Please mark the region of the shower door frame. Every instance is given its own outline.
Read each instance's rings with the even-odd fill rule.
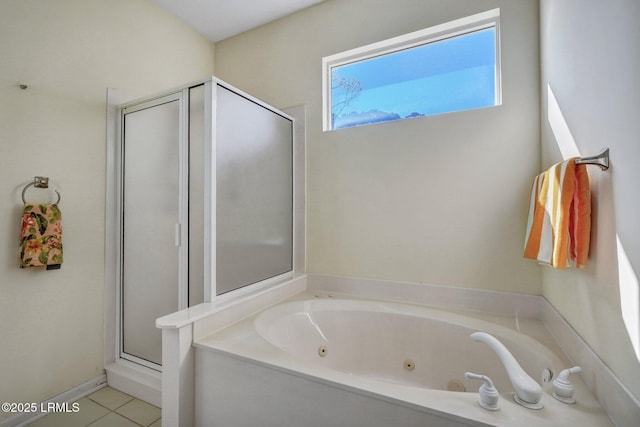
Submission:
[[[123,180],[124,168],[124,154],[125,134],[124,117],[128,114],[176,101],[179,103],[178,170],[178,178],[179,196],[177,201],[178,207],[178,222],[174,231],[176,245],[178,249],[178,273],[177,294],[178,304],[177,311],[188,307],[188,267],[189,263],[188,240],[188,197],[189,185],[188,181],[189,161],[188,119],[189,109],[189,88],[185,88],[160,94],[151,98],[130,102],[119,107],[118,130],[119,137],[116,156],[117,198],[117,234],[118,238],[116,272],[117,281],[116,292],[116,320],[117,342],[116,359],[135,363],[158,372],[162,372],[162,366],[124,351],[123,299],[124,273],[122,269],[124,261],[124,184]]]
[[[105,311],[105,368],[109,384],[133,396],[161,406],[162,368],[134,362],[121,357],[120,287],[121,269],[121,250],[122,216],[121,194],[122,176],[120,150],[122,127],[120,109],[125,106],[155,99],[172,94],[181,93],[183,102],[181,118],[185,124],[189,113],[189,89],[203,85],[205,89],[204,168],[204,200],[206,217],[204,223],[204,302],[221,303],[261,291],[292,277],[305,274],[305,174],[305,137],[306,107],[301,105],[287,109],[287,113],[282,112],[241,90],[215,77],[210,77],[159,93],[154,96],[134,100],[114,88],[106,88],[107,117],[106,130],[106,161],[107,167],[106,188]],[[293,127],[292,138],[293,224],[292,271],[221,295],[216,297],[215,270],[215,230],[215,191],[216,186],[215,169],[215,91],[218,84],[290,120]],[[188,305],[188,294],[182,293],[180,302]],[[183,126],[181,136],[188,138],[188,126]],[[188,259],[182,263],[182,268],[187,269]],[[187,238],[188,234],[185,229],[181,237]],[[183,243],[183,248],[189,247]]]

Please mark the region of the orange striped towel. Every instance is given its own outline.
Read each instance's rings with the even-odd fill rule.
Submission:
[[[525,242],[524,257],[561,269],[575,265],[579,268],[584,268],[588,258],[591,220],[591,206],[589,181],[585,164],[575,165],[575,158],[554,165],[548,170],[536,177],[533,184]]]

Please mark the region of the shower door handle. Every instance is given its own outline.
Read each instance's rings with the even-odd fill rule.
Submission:
[[[176,223],[174,229],[174,240],[175,246],[180,247],[181,245],[181,225],[180,223]]]

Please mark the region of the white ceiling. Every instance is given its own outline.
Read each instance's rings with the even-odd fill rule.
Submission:
[[[262,25],[325,0],[153,0],[159,5],[173,14],[180,18],[212,41],[216,42]]]

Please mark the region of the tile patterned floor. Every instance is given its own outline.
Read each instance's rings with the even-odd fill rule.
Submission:
[[[50,414],[32,423],[30,427],[84,427],[88,426],[95,427],[161,427],[161,409],[119,391],[109,387],[105,387],[78,401],[79,409],[78,413],[56,413]]]

